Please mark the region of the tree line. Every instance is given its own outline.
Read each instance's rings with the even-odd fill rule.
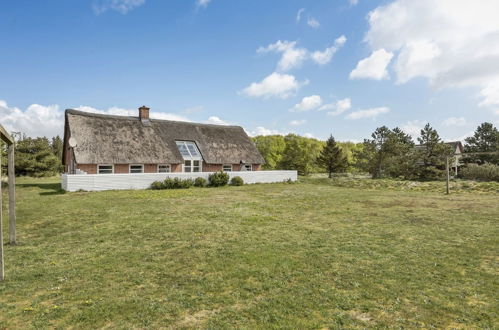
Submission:
[[[329,174],[349,172],[354,173],[368,173],[374,178],[381,178],[386,177],[417,180],[435,180],[444,177],[445,173],[446,157],[452,157],[454,153],[453,147],[442,140],[437,131],[429,123],[421,130],[416,144],[411,136],[398,127],[391,129],[385,126],[378,127],[363,143],[337,142],[332,135],[326,142],[311,138],[307,138],[293,134],[283,135],[258,136],[253,139],[260,152],[266,161],[263,169],[295,169],[302,175],[319,172],[325,172]],[[463,157],[460,161],[466,164],[491,164],[499,167],[499,133],[492,123],[482,123],[476,130],[474,135],[465,139],[464,152],[482,153],[487,152],[496,152],[496,154],[478,154],[471,156]]]
[[[416,144],[410,136],[397,127],[392,129],[382,126],[376,129],[369,138],[360,143],[336,141],[332,136],[326,141],[300,136],[295,134],[281,135],[258,136],[252,139],[266,162],[262,169],[272,170],[277,169],[295,169],[301,175],[307,175],[311,173],[348,173],[369,173],[374,178],[392,177],[405,179],[430,180],[442,178],[445,174],[445,158],[453,154],[451,147],[443,142],[436,130],[427,124],[421,131]],[[15,167],[16,175],[37,177],[58,175],[63,172],[62,160],[63,140],[58,136],[49,139],[45,137],[32,138],[20,133],[12,133],[16,143]],[[479,153],[460,159],[465,164],[487,165],[495,171],[499,171],[499,131],[492,123],[486,122],[477,127],[473,135],[465,139],[464,151],[468,153]],[[7,160],[6,145],[1,145],[2,159]],[[2,172],[6,173],[6,160],[2,164]]]
[[[15,141],[15,172],[17,176],[31,176],[35,177],[54,176],[63,172],[62,158],[63,144],[62,140],[59,135],[50,139],[43,137],[32,138],[20,133],[13,133],[12,135]],[[2,155],[2,160],[6,159],[6,146],[3,144],[1,149]],[[2,173],[6,174],[7,168],[5,162],[2,162]]]

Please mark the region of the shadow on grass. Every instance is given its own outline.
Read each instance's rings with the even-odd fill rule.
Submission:
[[[16,186],[24,187],[28,188],[32,187],[37,188],[44,190],[50,190],[48,191],[40,192],[39,194],[40,196],[59,195],[67,193],[61,188],[61,187],[60,183],[32,183],[28,184],[16,184]]]

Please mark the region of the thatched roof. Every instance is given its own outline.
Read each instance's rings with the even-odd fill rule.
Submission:
[[[137,117],[116,116],[96,114],[73,110],[66,110],[65,117],[65,150],[67,149],[69,137],[75,138],[77,145],[74,149],[75,161],[80,164],[132,164],[183,163],[183,158],[178,150],[175,141],[195,141],[202,155],[204,162],[211,164],[240,163],[241,160],[247,163],[262,164],[264,160],[241,126],[226,126],[151,119],[144,123]]]
[[[464,151],[463,146],[461,142],[462,141],[452,141],[448,142],[442,142],[445,144],[450,146],[452,150],[452,152],[456,154],[461,153]],[[427,148],[424,146],[426,145],[417,144],[419,145],[415,145],[415,148],[419,150]],[[456,150],[459,148],[459,151]]]
[[[456,152],[458,148],[459,150],[458,154],[459,153],[463,153],[464,151],[463,145],[462,145],[461,141],[450,141],[445,143],[449,145],[452,147],[453,152]]]

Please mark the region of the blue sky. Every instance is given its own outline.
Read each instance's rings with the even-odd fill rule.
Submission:
[[[3,1],[0,5],[0,122],[10,130],[21,130],[32,136],[62,134],[63,109],[74,108],[96,112],[135,115],[137,106],[147,105],[158,118],[241,125],[251,134],[287,133],[292,132],[324,139],[331,133],[339,140],[361,141],[380,125],[399,126],[414,135],[427,121],[437,128],[444,139],[458,139],[470,134],[482,121],[499,122],[499,45],[499,20],[490,13],[499,12],[498,1],[486,0],[471,5],[469,1],[393,0],[326,0],[308,1],[286,0],[210,0],[62,0],[36,1]]]

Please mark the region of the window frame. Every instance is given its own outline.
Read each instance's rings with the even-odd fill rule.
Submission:
[[[222,171],[227,172],[232,172],[233,170],[233,165],[231,164],[223,164],[222,167]],[[230,167],[230,170],[226,170],[225,167]]]
[[[178,150],[182,157],[184,161],[182,165],[182,173],[197,173],[202,172],[203,160],[201,153],[195,141],[176,140],[175,142],[177,146]],[[197,163],[197,165],[194,164]]]
[[[144,164],[129,164],[129,173],[132,174],[143,174],[144,172]],[[132,166],[140,166],[141,168],[141,172],[132,172]]]
[[[98,164],[97,167],[97,174],[114,174],[114,164]],[[111,172],[109,173],[103,173],[99,172],[101,171],[100,167],[103,166],[111,167]]]
[[[157,167],[157,173],[171,173],[171,164],[158,164]],[[168,169],[167,170],[166,172],[162,172],[160,171],[160,167],[161,167],[164,166]]]
[[[198,173],[202,172],[202,167],[203,161],[200,159],[184,159],[184,163],[182,165],[182,172],[185,173]],[[186,165],[186,162],[190,162],[190,165]],[[198,165],[194,165],[194,162],[198,162]],[[198,171],[194,171],[197,167]],[[189,171],[186,170],[186,168],[189,168]]]
[[[244,171],[253,171],[252,164],[243,164],[242,166],[244,167]]]
[[[187,141],[175,140],[176,144],[179,151],[184,160],[188,159],[193,160],[201,160],[203,159],[198,147],[195,141]],[[179,145],[183,145],[185,149],[189,155],[188,156],[183,154],[180,150]],[[194,151],[199,155],[193,155],[191,151],[192,151],[189,147],[189,145],[195,147]]]

